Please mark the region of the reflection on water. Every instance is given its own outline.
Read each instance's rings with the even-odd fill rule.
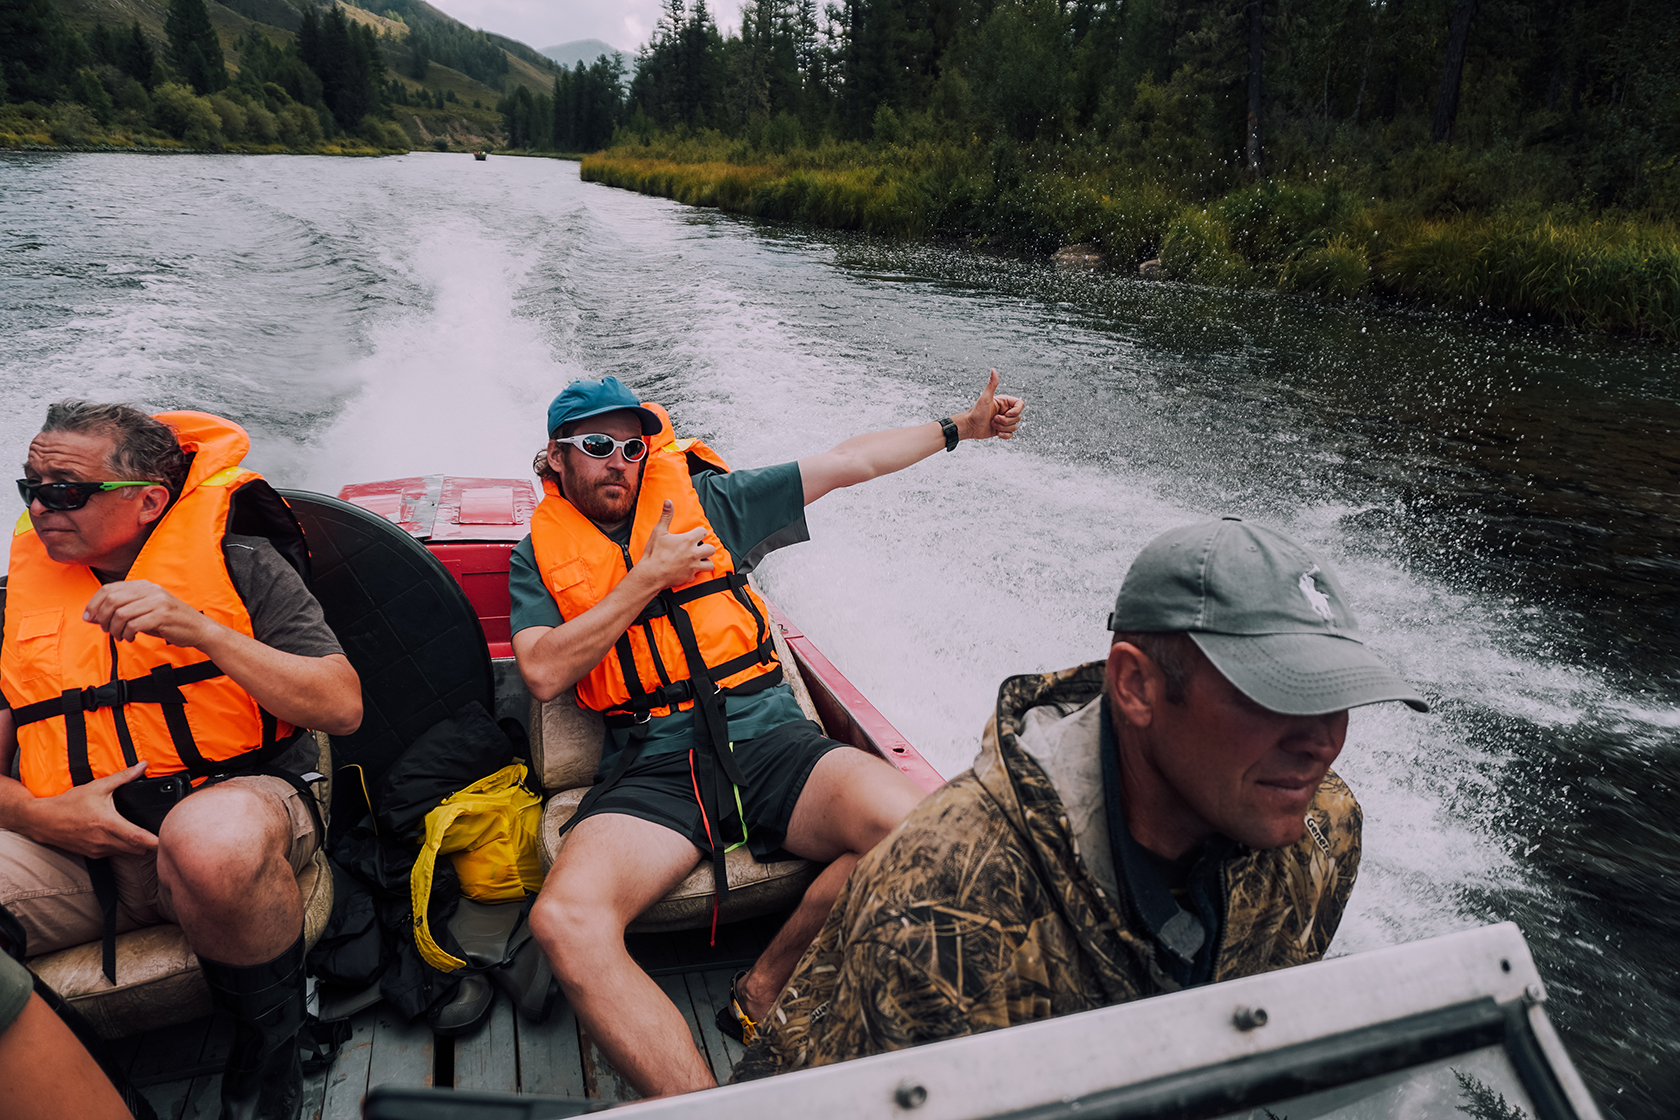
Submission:
[[[763,225],[577,182],[575,164],[420,154],[389,160],[0,155],[1,444],[20,457],[48,399],[73,394],[224,412],[252,429],[254,464],[282,484],[334,491],[347,481],[421,473],[526,476],[548,399],[571,376],[617,374],[741,467],[797,459],[863,430],[933,419],[965,406],[992,365],[1031,402],[1024,434],[1011,445],[970,445],[811,508],[812,542],[772,556],[760,571],[767,590],[945,774],[966,767],[1000,679],[1101,655],[1104,620],[1127,564],[1145,542],[1168,526],[1229,512],[1269,522],[1319,547],[1339,568],[1374,647],[1436,702],[1430,717],[1389,705],[1357,711],[1339,766],[1366,808],[1365,863],[1334,951],[1350,952],[1511,917],[1525,929],[1556,1001],[1551,1009],[1589,1080],[1615,1116],[1664,1117],[1680,1094],[1680,793],[1680,571],[1680,413],[1673,350],[1499,322],[1056,272],[1040,264]]]

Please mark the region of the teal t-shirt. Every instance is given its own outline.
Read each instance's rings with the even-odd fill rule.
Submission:
[[[711,527],[734,559],[737,571],[747,575],[771,550],[810,539],[804,513],[803,481],[796,461],[769,467],[731,472],[701,472],[692,481]],[[529,535],[512,550],[510,566],[510,626],[512,633],[534,626],[557,627],[564,621],[536,566]],[[805,718],[789,685],[783,684],[756,694],[725,698],[730,739],[740,743],[785,724]],[[652,719],[636,727],[614,730],[601,767],[609,769],[614,755],[636,734],[643,740],[642,757],[688,750],[693,744],[693,710]]]
[[[33,993],[33,982],[30,970],[0,950],[0,1035],[9,1029],[23,1010]]]

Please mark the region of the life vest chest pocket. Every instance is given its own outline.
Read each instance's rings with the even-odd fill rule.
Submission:
[[[63,607],[20,614],[14,632],[6,639],[17,650],[19,678],[25,682],[43,677],[57,677],[61,671],[61,636],[63,625]]]
[[[548,571],[545,583],[552,591],[559,592],[575,589],[579,593],[592,598],[598,598],[593,582],[588,561],[580,557],[552,566]]]

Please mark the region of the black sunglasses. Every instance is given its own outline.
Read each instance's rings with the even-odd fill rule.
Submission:
[[[599,459],[609,459],[615,450],[621,450],[625,460],[632,463],[640,461],[647,454],[648,446],[645,440],[635,437],[621,441],[604,434],[595,433],[561,438],[556,438],[555,442],[575,446],[591,457]]]
[[[19,479],[17,483],[18,491],[27,507],[38,501],[48,511],[73,511],[84,507],[94,494],[126,487],[163,485],[154,481],[58,482],[50,483]]]

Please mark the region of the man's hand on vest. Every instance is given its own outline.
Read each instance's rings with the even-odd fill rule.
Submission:
[[[705,527],[698,527],[683,533],[671,533],[669,529],[674,513],[673,502],[666,500],[660,519],[652,530],[641,560],[635,569],[657,583],[657,590],[683,586],[703,573],[715,570],[711,558],[716,548],[705,540]]]
[[[117,812],[112,799],[113,789],[144,775],[147,764],[143,761],[136,765],[55,796],[36,798],[28,806],[22,830],[30,839],[88,857],[103,857],[118,854],[145,854],[156,850],[158,842],[154,835],[128,821]]]
[[[142,580],[105,584],[89,601],[83,615],[83,620],[98,625],[119,641],[132,641],[138,634],[145,633],[180,647],[199,647],[209,637],[217,624],[157,584]]]

